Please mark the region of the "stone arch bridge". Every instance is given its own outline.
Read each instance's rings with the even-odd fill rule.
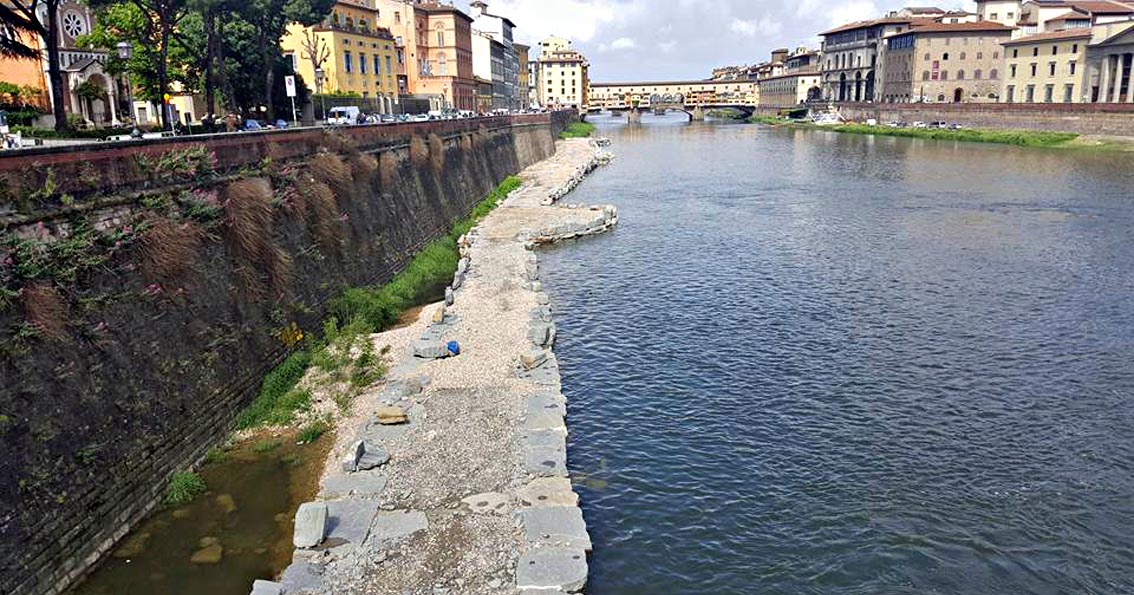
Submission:
[[[736,109],[748,117],[754,113],[758,100],[758,91],[755,81],[694,81],[687,82],[592,84],[588,112],[609,111],[617,115],[625,113],[630,122],[639,122],[643,113],[650,112],[661,114],[672,111],[684,112],[691,121],[704,120],[709,111],[717,109]]]

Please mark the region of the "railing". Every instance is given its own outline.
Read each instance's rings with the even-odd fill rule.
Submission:
[[[68,68],[73,64],[85,59],[89,58],[99,62],[104,63],[108,53],[103,51],[83,50],[64,50],[60,52],[60,63],[63,68]]]

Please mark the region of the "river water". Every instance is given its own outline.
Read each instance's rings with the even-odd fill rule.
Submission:
[[[612,137],[618,158],[576,190],[571,202],[618,204],[621,228],[609,235],[551,249],[542,256],[561,331],[557,348],[570,405],[570,459],[595,547],[588,594],[1131,594],[1134,586],[1134,156],[899,139],[649,118],[638,128],[599,118],[600,134]]]

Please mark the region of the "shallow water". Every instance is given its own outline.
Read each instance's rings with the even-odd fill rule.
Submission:
[[[324,435],[313,444],[298,446],[293,432],[282,436],[262,436],[229,450],[224,461],[206,465],[200,472],[210,491],[185,507],[159,510],[122,542],[119,547],[73,595],[247,595],[255,579],[271,579],[291,562],[294,513],[299,504],[313,497],[333,435]],[[223,548],[223,556],[217,564],[192,563],[191,558],[200,548],[203,538],[216,538]],[[277,447],[264,451],[271,443],[278,443]]]
[[[752,594],[1134,594],[1134,356],[1134,160],[1129,156],[861,136],[745,125],[698,124],[648,117],[640,128],[598,118],[601,134],[613,137],[618,159],[582,185],[570,202],[618,204],[621,227],[610,235],[550,249],[542,257],[561,332],[557,348],[570,405],[570,459],[594,544],[590,595],[658,593]]]

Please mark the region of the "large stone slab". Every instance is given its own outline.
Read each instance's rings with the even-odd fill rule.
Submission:
[[[321,592],[323,585],[322,568],[305,560],[296,560],[284,570],[280,581],[283,585],[284,593],[288,595],[314,595]]]
[[[280,583],[262,580],[254,580],[250,595],[283,595],[283,585]]]
[[[558,590],[570,593],[580,593],[586,586],[588,571],[586,552],[580,549],[561,547],[548,547],[528,551],[521,556],[517,566],[517,588],[521,590],[530,589]]]
[[[527,411],[529,415],[545,412],[553,412],[562,417],[567,416],[566,400],[562,395],[555,393],[537,393],[528,398]]]
[[[370,532],[371,527],[378,512],[378,502],[371,500],[360,500],[352,499],[348,500],[329,501],[328,505],[327,540],[342,540],[352,544],[359,545],[363,544]]]
[[[296,513],[293,537],[293,545],[297,548],[313,548],[320,544],[325,536],[328,512],[327,504],[323,502],[302,503]]]
[[[570,479],[558,477],[536,478],[519,490],[517,495],[523,505],[530,507],[574,507],[578,505],[579,497],[574,491]]]
[[[537,477],[568,477],[566,451],[559,449],[531,449],[524,452],[524,470],[530,475]]]
[[[551,546],[563,546],[591,551],[592,545],[580,507],[563,507],[529,508],[519,512],[523,524],[525,541],[530,543]]]
[[[566,451],[566,435],[562,432],[554,430],[541,430],[523,431],[520,436],[523,448],[526,450],[544,449]]]
[[[364,497],[375,497],[380,495],[384,492],[389,479],[381,472],[377,470],[362,471],[348,475],[332,475],[325,480],[323,486],[323,497],[330,499],[344,498],[349,496]]]
[[[401,539],[420,531],[427,530],[429,525],[425,513],[418,511],[391,511],[393,512],[378,512],[371,530],[370,542],[373,547],[384,547],[383,542]]]

